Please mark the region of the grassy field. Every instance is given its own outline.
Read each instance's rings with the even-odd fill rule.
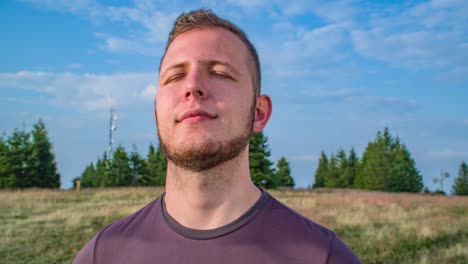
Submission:
[[[320,190],[316,191],[276,191],[270,192],[277,198],[308,217],[336,231],[339,235],[365,263],[468,263],[468,197],[451,197],[414,194],[394,194],[345,190]],[[135,211],[162,193],[163,189],[157,188],[124,188],[120,189],[107,189],[85,190],[80,193],[69,191],[32,190],[20,191],[0,191],[0,263],[70,263],[77,251],[93,236],[106,225]]]

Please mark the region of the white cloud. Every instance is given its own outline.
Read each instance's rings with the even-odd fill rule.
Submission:
[[[156,95],[157,87],[157,86],[153,84],[148,84],[145,89],[141,91],[141,96],[145,98],[149,98],[154,99]]]
[[[307,29],[299,27],[294,30],[295,34],[283,33],[285,28],[287,32],[287,24],[275,28],[280,31],[276,33],[282,37],[278,41],[264,40],[259,43],[259,49],[264,65],[268,65],[275,76],[280,78],[297,77],[302,77],[331,76],[335,71],[347,74],[350,70],[345,61],[347,51],[345,46],[346,38],[346,29],[344,25],[338,24],[331,24],[311,29]]]
[[[275,10],[276,17],[289,17],[306,14],[315,16],[329,23],[341,23],[345,22],[347,23],[351,21],[355,18],[357,10],[354,1],[346,0],[335,1],[301,0],[296,0],[284,1],[280,0],[268,1],[257,0],[252,3],[242,3],[245,2],[251,2],[249,1],[242,1],[238,4],[246,8],[249,8],[253,6],[260,8],[260,7]]]
[[[349,22],[354,20],[357,11],[354,5],[353,1],[349,1],[325,1],[318,5],[314,9],[314,13],[329,22]]]
[[[467,36],[464,32],[468,19],[466,15],[468,11],[468,1],[453,1],[449,2],[431,1],[406,8],[399,12],[391,12],[387,14],[383,11],[376,13],[365,26],[351,30],[351,38],[357,52],[362,56],[385,61],[397,66],[425,68],[430,67],[444,67],[448,71],[461,66],[466,67],[468,59],[468,50],[464,49],[462,44],[467,42]]]
[[[272,71],[276,76],[286,77],[335,75],[337,69],[342,74],[353,70],[349,58],[356,55],[383,61],[393,65],[416,69],[431,67],[442,67],[447,76],[462,76],[468,67],[468,56],[466,28],[468,21],[468,1],[444,1],[410,2],[391,4],[363,3],[355,1],[315,1],[301,0],[281,1],[277,0],[231,1],[222,3],[206,0],[202,2],[205,7],[214,9],[236,22],[241,22],[244,17],[261,17],[261,20],[251,19],[253,23],[260,20],[259,26],[252,24],[253,32],[273,32],[273,34],[258,34],[256,42],[265,65],[273,65]],[[111,52],[143,54],[153,56],[159,56],[173,21],[180,12],[189,10],[197,4],[180,1],[170,5],[162,1],[137,0],[126,6],[106,5],[89,0],[74,1],[54,0],[41,1],[37,0],[24,0],[40,7],[64,11],[86,17],[93,21],[119,23],[121,32],[102,32],[96,34],[101,41],[100,47]],[[299,22],[306,14],[310,19],[307,23]]]
[[[156,73],[127,73],[105,74],[91,74],[87,73],[83,74],[65,73],[35,72],[22,71],[14,73],[0,73],[0,87],[6,87],[30,90],[50,95],[52,98],[50,102],[62,106],[76,107],[83,111],[94,111],[108,108],[111,97],[114,105],[121,106],[126,106],[138,104],[143,100],[149,101],[154,99],[154,94],[151,89],[155,90],[157,78]]]
[[[155,1],[139,0],[133,2],[133,7],[119,6],[103,5],[91,0],[79,0],[75,1],[57,0],[48,0],[44,1],[36,0],[22,0],[42,8],[63,11],[86,17],[92,21],[103,22],[121,23],[121,35],[106,33],[96,33],[103,41],[102,47],[112,52],[137,53],[155,56],[160,54],[155,52],[159,44],[164,43],[167,37],[173,21],[179,12],[172,12],[168,10],[162,10],[163,5],[158,5]]]
[[[365,89],[360,89],[323,87],[319,88],[315,87],[307,87],[309,88],[303,89],[294,96],[290,97],[293,104],[315,105],[319,104],[332,106],[331,110],[335,111],[345,111],[348,113],[355,113],[359,115],[366,113],[366,115],[377,115],[381,118],[387,118],[404,114],[409,114],[414,113],[422,107],[418,102],[412,99],[400,98],[395,97],[370,95]]]
[[[287,52],[287,56],[291,56],[297,59],[300,55],[310,57],[319,57],[332,56],[336,55],[335,51],[337,47],[343,40],[343,27],[339,25],[335,24],[329,25],[313,29],[314,30],[301,30],[296,39],[288,41],[283,44],[283,50]]]
[[[413,113],[418,110],[420,106],[415,100],[409,99],[390,97],[373,96],[365,95],[360,95],[358,96],[351,96],[344,98],[344,101],[355,107],[355,109],[362,109],[366,112],[374,114],[379,114],[382,118],[382,114],[386,114],[392,116],[399,116],[403,114],[408,114]]]

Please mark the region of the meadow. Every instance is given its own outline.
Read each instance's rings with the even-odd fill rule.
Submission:
[[[468,197],[442,196],[415,194],[396,194],[350,190],[331,190],[324,189],[311,191],[270,191],[271,194],[291,207],[317,222],[334,230],[365,263],[468,263]],[[0,191],[0,263],[70,263],[75,255],[84,244],[100,230],[110,223],[134,212],[163,192],[162,188],[115,188],[111,189],[85,189],[80,192],[59,190],[45,190],[35,189],[20,191]]]

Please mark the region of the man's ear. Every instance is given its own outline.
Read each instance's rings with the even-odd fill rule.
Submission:
[[[253,131],[258,133],[262,131],[266,125],[272,113],[272,103],[271,98],[267,95],[261,95],[259,96],[258,96],[256,101],[255,118],[254,122]]]

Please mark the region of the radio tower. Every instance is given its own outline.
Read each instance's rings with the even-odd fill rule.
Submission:
[[[109,131],[109,143],[108,152],[108,156],[110,159],[113,149],[114,140],[113,136],[114,132],[116,129],[117,128],[115,122],[117,118],[117,117],[111,104],[110,108],[110,112]]]

